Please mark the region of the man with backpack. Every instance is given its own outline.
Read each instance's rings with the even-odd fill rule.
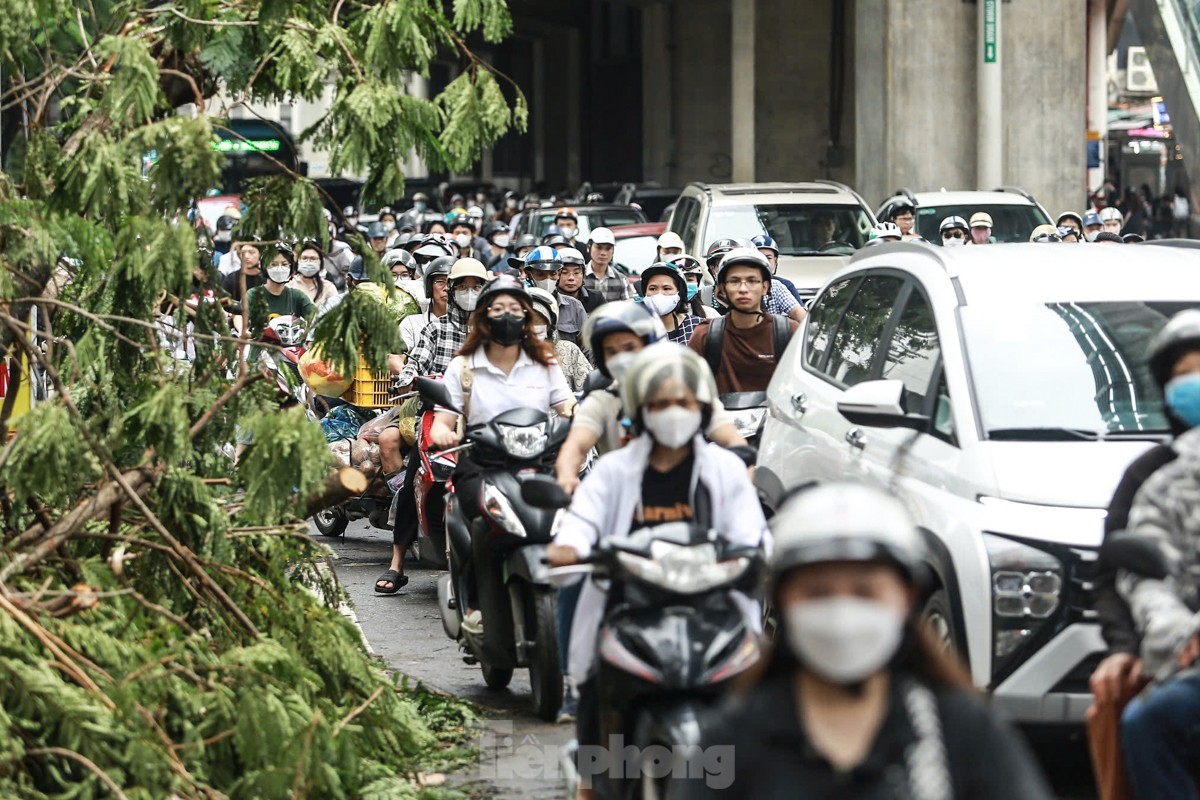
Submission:
[[[764,299],[770,291],[772,274],[769,262],[757,249],[743,247],[730,250],[721,261],[715,276],[717,285],[723,288],[729,311],[725,316],[701,323],[688,343],[689,347],[706,359],[715,375],[719,394],[761,391],[766,389],[790,337],[798,329],[798,323],[786,317],[764,312]]]

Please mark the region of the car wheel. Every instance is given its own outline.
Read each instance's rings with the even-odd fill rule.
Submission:
[[[961,645],[958,641],[955,631],[955,621],[949,595],[945,589],[938,589],[931,594],[927,600],[921,615],[922,620],[946,652],[952,650],[961,654]]]

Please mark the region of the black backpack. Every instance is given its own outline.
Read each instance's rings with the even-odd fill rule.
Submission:
[[[723,316],[711,320],[704,349],[704,356],[710,367],[715,377],[718,373],[720,365],[727,318]],[[777,365],[790,340],[792,334],[789,318],[781,315],[771,314],[771,318],[773,326],[774,346],[774,355]]]

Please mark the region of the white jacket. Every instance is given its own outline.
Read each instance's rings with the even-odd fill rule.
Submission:
[[[573,547],[582,558],[589,555],[604,531],[604,538],[629,536],[641,497],[642,483],[653,445],[652,439],[645,433],[625,447],[602,456],[577,490],[571,505],[560,521],[553,543]],[[691,483],[692,499],[700,482],[707,489],[711,505],[711,527],[727,540],[740,545],[759,546],[769,555],[771,539],[756,492],[741,459],[733,453],[698,436],[692,441],[696,458]],[[607,588],[589,579],[583,589],[576,609],[569,648],[568,671],[576,685],[586,680],[592,669],[597,636],[607,599]],[[734,595],[749,626],[756,631],[760,628],[760,611],[757,603],[741,593]]]

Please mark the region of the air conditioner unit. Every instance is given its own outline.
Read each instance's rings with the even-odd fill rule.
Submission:
[[[1158,89],[1152,68],[1144,47],[1128,47],[1127,54],[1126,83],[1126,91],[1133,93],[1146,94],[1156,94]]]

